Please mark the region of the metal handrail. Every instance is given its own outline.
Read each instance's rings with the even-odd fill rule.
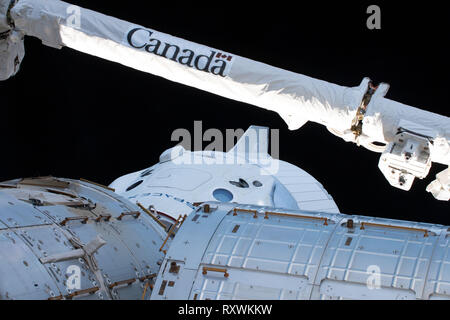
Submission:
[[[385,224],[381,224],[366,222],[361,222],[361,226],[360,229],[363,230],[365,229],[365,226],[370,226],[388,228],[403,230],[412,231],[424,232],[424,237],[428,237],[429,235],[429,230],[425,229],[408,227],[402,226],[389,225]]]
[[[224,273],[224,277],[227,278],[229,277],[229,272],[228,274],[227,269],[223,268],[211,267],[205,267],[204,265],[202,273],[204,275],[206,275],[208,271],[215,272],[217,272]]]
[[[140,203],[138,201],[136,204],[148,215],[156,222],[165,230],[166,228],[166,226],[156,217],[147,209]]]
[[[117,220],[121,221],[124,216],[128,216],[130,215],[134,217],[135,219],[139,217],[140,216],[140,212],[138,211],[134,211],[130,212],[122,212],[119,216],[118,218],[117,216]]]
[[[266,211],[265,214],[264,219],[268,219],[269,218],[268,216],[270,215],[286,217],[291,217],[305,219],[318,220],[322,220],[324,221],[324,225],[328,225],[328,221],[329,219],[325,217],[307,216],[303,215],[291,214],[275,212]]]

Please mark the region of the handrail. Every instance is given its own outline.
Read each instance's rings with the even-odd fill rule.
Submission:
[[[28,185],[46,188],[48,187],[51,188],[60,188],[64,189],[67,188],[70,184],[70,182],[60,180],[56,178],[51,176],[46,176],[48,177],[25,178],[21,179],[18,183],[20,185]]]
[[[408,227],[402,226],[389,225],[385,224],[381,224],[366,222],[361,222],[361,226],[360,229],[363,230],[365,229],[365,226],[369,226],[380,227],[396,229],[402,230],[413,231],[424,232],[424,237],[428,237],[429,235],[429,230],[425,229]]]
[[[255,215],[252,217],[257,218],[258,211],[256,210],[250,209],[234,208],[233,211],[233,216],[236,216],[238,211],[241,212],[248,213],[252,213]]]
[[[94,182],[83,178],[78,179],[83,182],[89,183],[95,185],[109,190],[115,192],[115,189],[101,184],[99,183]]]
[[[91,288],[82,290],[76,291],[68,295],[66,295],[66,298],[70,298],[69,299],[73,297],[88,293],[90,294],[94,293],[100,289],[99,287],[95,287]]]
[[[217,272],[224,273],[224,277],[227,278],[229,277],[229,272],[228,274],[227,269],[223,268],[211,267],[205,267],[204,265],[202,274],[205,275],[206,275],[208,271],[215,272]]]
[[[140,216],[140,212],[138,211],[134,211],[130,212],[122,212],[119,216],[118,218],[117,216],[117,220],[121,221],[124,216],[128,216],[130,215],[134,217],[135,219],[139,217]]]
[[[17,188],[17,185],[12,185],[1,183],[0,184],[0,188]]]
[[[79,197],[75,194],[65,191],[55,189],[51,188],[46,188],[46,191],[50,193],[66,196],[72,198],[77,198]]]
[[[305,219],[320,220],[324,221],[324,225],[328,225],[328,218],[324,217],[309,216],[293,214],[283,213],[277,212],[265,211],[264,219],[269,219],[269,215],[287,217],[300,218]],[[233,208],[233,216],[236,216],[238,211],[241,212],[250,213],[254,213],[253,217],[256,218],[258,217],[258,211],[253,209],[252,209]]]
[[[178,228],[181,228],[182,224],[183,224],[187,217],[187,215],[185,214],[182,219],[180,224]]]
[[[106,221],[109,221],[111,219],[111,215],[109,214],[105,215],[101,215],[101,213],[97,218],[93,219],[97,222],[100,222],[102,218],[103,219]]]
[[[89,217],[85,216],[81,216],[83,217],[66,217],[60,224],[63,226],[65,226],[67,222],[71,221],[75,221],[82,220],[81,222],[84,224],[86,224],[89,219]]]
[[[166,228],[166,226],[157,218],[147,209],[140,203],[138,201],[136,204],[148,215],[156,222],[165,230]]]
[[[181,214],[176,221],[172,226],[168,232],[166,237],[164,241],[159,250],[159,251],[163,251],[164,254],[166,254],[166,250],[163,250],[163,248],[168,240],[170,236],[171,236],[177,225],[182,217]]]
[[[157,275],[158,274],[154,273],[152,274],[151,274],[138,278],[139,281],[142,282],[146,280],[155,278]]]
[[[324,221],[324,225],[328,225],[328,218],[324,217],[309,216],[293,214],[282,213],[276,212],[266,211],[265,214],[264,219],[268,219],[269,218],[268,216],[270,215],[286,217],[290,217],[306,219],[317,220],[322,220]]]
[[[115,282],[109,285],[108,287],[111,289],[117,286],[125,284],[129,285],[135,282],[136,280],[136,278],[130,278],[132,279],[128,279]]]
[[[147,289],[150,285],[150,282],[147,282],[145,285],[141,299],[142,300],[144,300],[146,293]]]

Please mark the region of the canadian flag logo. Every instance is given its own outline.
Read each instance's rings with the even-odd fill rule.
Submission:
[[[232,57],[231,55],[221,54],[223,53],[219,52],[216,55],[217,59],[218,58],[226,59],[227,61],[231,61]]]

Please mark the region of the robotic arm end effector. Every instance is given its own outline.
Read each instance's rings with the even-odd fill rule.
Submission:
[[[394,141],[390,142],[380,158],[379,168],[383,174],[392,186],[409,191],[415,178],[424,179],[428,174],[433,162],[445,164],[449,165],[450,148],[446,138],[436,137],[433,138],[410,131],[401,128],[395,137]],[[436,175],[436,179],[428,185],[426,190],[431,193],[436,199],[446,201],[450,200],[450,168],[447,169]]]

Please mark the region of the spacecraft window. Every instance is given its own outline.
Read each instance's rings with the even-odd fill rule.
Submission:
[[[129,191],[140,185],[143,181],[144,180],[140,180],[136,182],[129,186],[126,190],[127,191]]]
[[[248,188],[249,186],[249,185],[244,179],[240,178],[239,179],[238,183],[237,181],[229,181],[229,183],[237,187],[244,188]]]
[[[225,189],[218,188],[220,189],[215,189],[213,192],[213,197],[217,200],[221,202],[228,202],[232,200],[233,198],[233,196],[231,192]]]
[[[256,180],[254,182],[253,180],[253,185],[256,187],[261,187],[262,185],[262,183],[260,181]]]
[[[376,146],[382,147],[386,146],[386,143],[377,141],[372,142],[372,144]]]
[[[143,171],[140,176],[140,177],[144,177],[150,175],[153,171],[153,169],[148,169],[144,171]]]

